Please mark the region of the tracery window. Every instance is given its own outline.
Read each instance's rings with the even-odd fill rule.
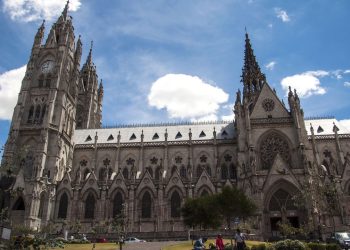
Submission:
[[[145,192],[142,198],[141,205],[141,218],[151,218],[151,215],[152,201],[150,193],[148,191],[146,192]]]
[[[114,197],[113,204],[113,218],[114,218],[118,215],[122,213],[123,205],[123,198],[121,193],[119,192],[118,191]]]
[[[94,219],[95,207],[95,198],[92,193],[89,193],[85,201],[85,213],[84,218],[87,219]]]
[[[278,211],[295,210],[297,209],[294,203],[292,195],[288,192],[282,189],[280,189],[275,192],[270,201],[269,208],[270,211]]]
[[[41,107],[40,105],[36,105],[34,116],[34,123],[39,123],[40,119]]]
[[[261,143],[260,147],[261,161],[261,165],[263,169],[269,169],[273,163],[274,159],[278,153],[286,163],[290,163],[290,152],[288,142],[282,137],[278,134],[274,132],[273,132],[269,134],[269,136]]]
[[[58,216],[56,216],[60,219],[65,219],[67,218],[68,202],[68,197],[66,193],[63,193],[60,199],[58,212]]]
[[[181,205],[181,199],[179,193],[176,191],[174,191],[171,197],[171,217],[174,218],[179,218],[181,213],[181,209],[180,211]]]

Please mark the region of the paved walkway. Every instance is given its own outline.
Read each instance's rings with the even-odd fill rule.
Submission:
[[[162,247],[169,245],[181,243],[180,241],[165,241],[161,242],[148,242],[132,243],[128,243],[124,245],[123,246],[123,250],[161,250]],[[118,247],[117,249],[119,249]]]

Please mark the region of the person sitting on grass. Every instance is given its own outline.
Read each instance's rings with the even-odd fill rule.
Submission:
[[[199,239],[197,239],[194,245],[194,250],[201,250],[205,249],[205,245],[204,244],[207,240],[207,238],[203,238],[199,237]]]

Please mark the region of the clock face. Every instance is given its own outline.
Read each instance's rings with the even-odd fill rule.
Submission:
[[[41,65],[41,69],[42,73],[50,73],[52,70],[54,66],[54,62],[49,60],[47,61],[46,61]]]

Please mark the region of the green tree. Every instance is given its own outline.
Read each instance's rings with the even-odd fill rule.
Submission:
[[[223,217],[225,221],[228,228],[232,227],[231,226],[231,221],[235,218],[246,218],[254,214],[257,208],[255,204],[245,195],[243,191],[238,189],[235,187],[231,187],[225,186],[222,191],[222,192],[216,195],[216,202],[217,206],[220,213]]]

